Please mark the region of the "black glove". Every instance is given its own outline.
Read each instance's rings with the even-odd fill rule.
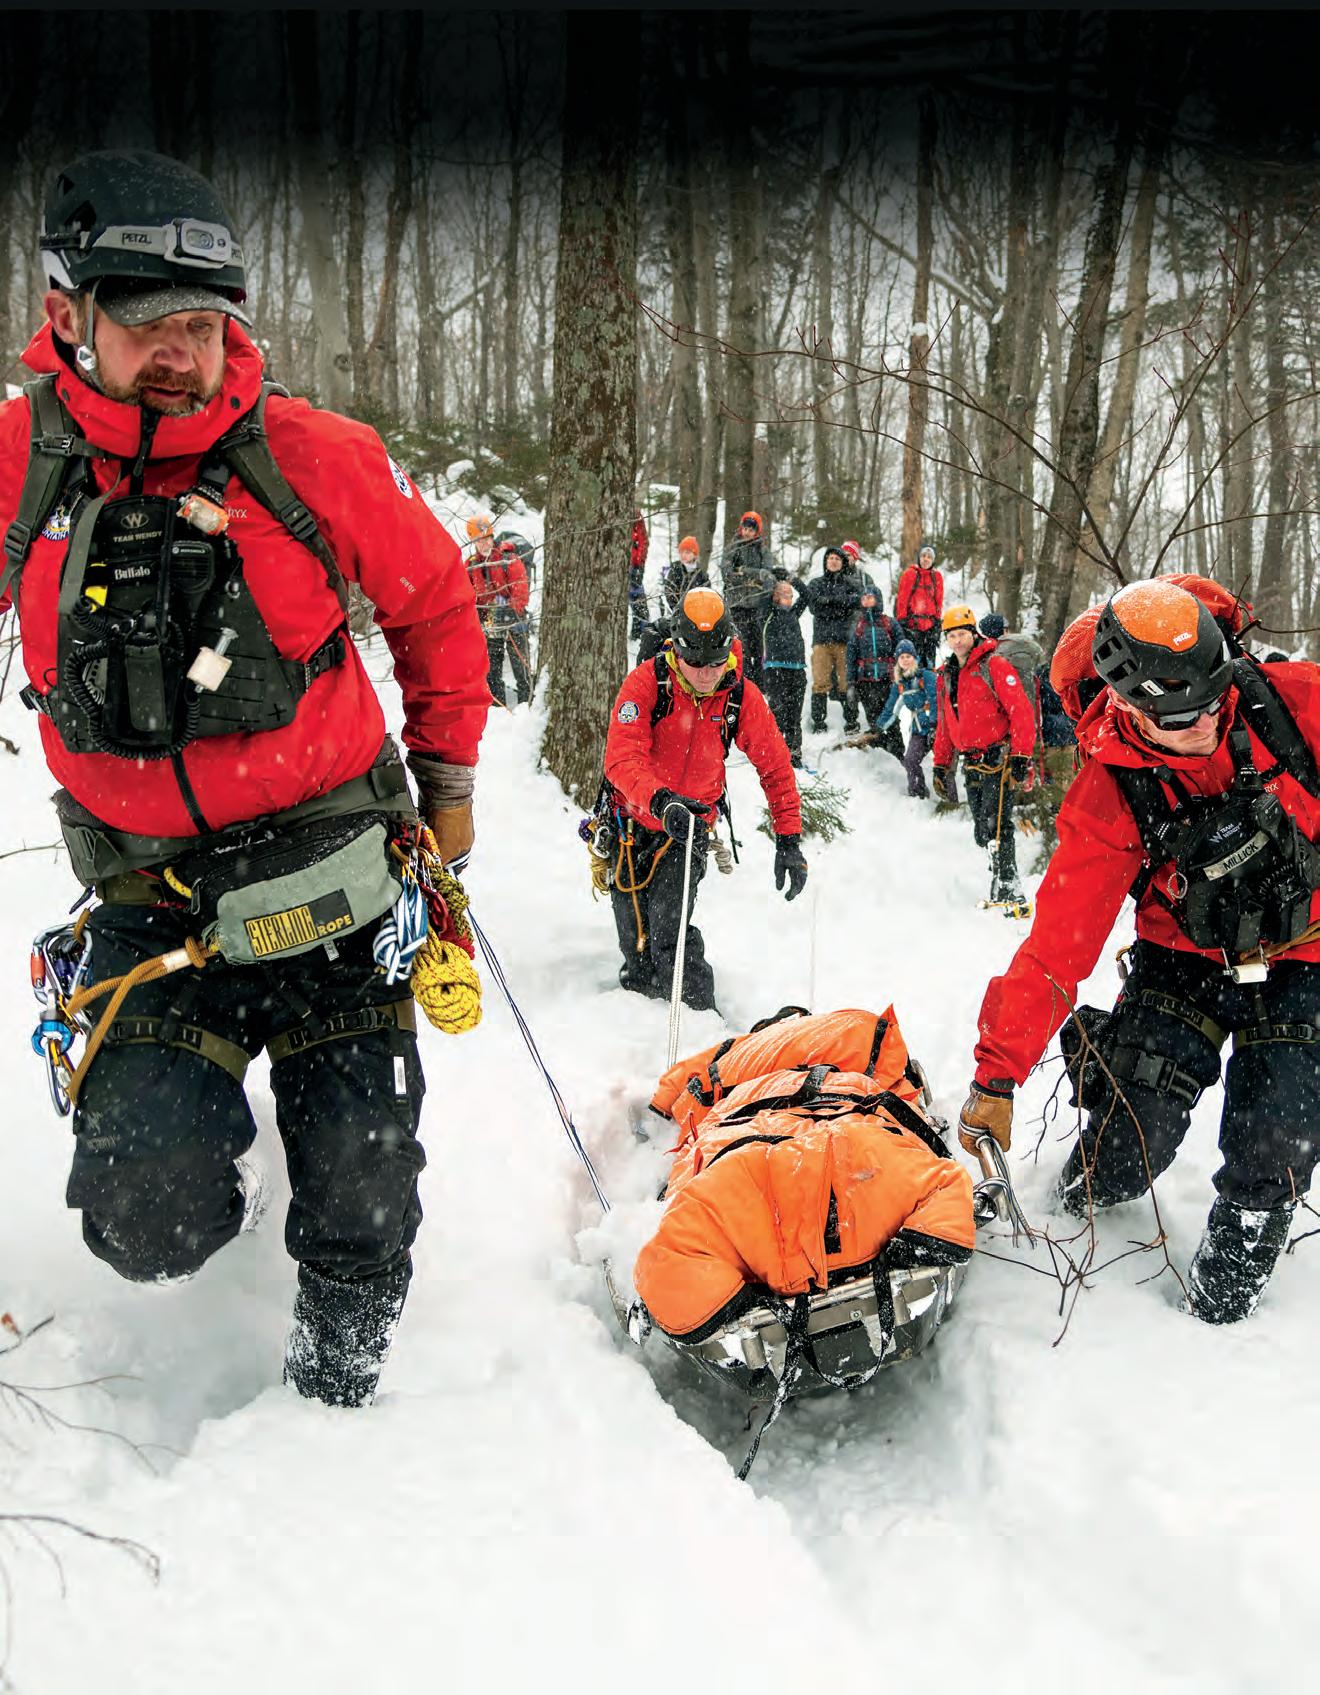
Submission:
[[[953,766],[935,765],[932,770],[932,778],[935,795],[940,801],[955,804],[957,799]]]
[[[704,816],[709,809],[709,803],[687,796],[677,795],[665,788],[655,792],[649,804],[649,811],[659,820],[665,833],[676,842],[683,843],[692,835],[694,852],[705,846],[707,827]]]
[[[1030,789],[1034,780],[1034,768],[1031,756],[1011,756],[1009,762],[1009,777],[1014,789]]]
[[[775,876],[776,890],[782,890],[787,877],[788,888],[785,894],[786,900],[791,901],[801,892],[807,879],[807,864],[800,848],[800,835],[776,835]]]

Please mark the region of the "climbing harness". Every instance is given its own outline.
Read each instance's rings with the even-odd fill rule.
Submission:
[[[457,877],[445,868],[433,832],[423,823],[406,826],[391,848],[403,871],[403,889],[393,910],[385,919],[374,945],[374,955],[390,983],[408,976],[413,994],[432,1025],[445,1033],[458,1034],[476,1027],[482,1016],[481,983],[474,964],[475,951],[467,895]]]

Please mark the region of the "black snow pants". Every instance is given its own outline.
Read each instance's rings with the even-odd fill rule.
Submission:
[[[631,869],[627,857],[611,891],[611,900],[623,962],[619,975],[621,985],[664,1000],[671,994],[682,904],[684,847],[663,834],[635,825]],[[702,933],[690,922],[700,882],[706,870],[706,848],[698,842],[693,846],[682,998],[690,1008],[702,1010],[715,1006],[713,972],[705,957]],[[638,915],[640,911],[642,947],[639,951]],[[635,894],[629,891],[630,883],[636,885]]]
[[[398,1027],[391,1003],[408,1002],[407,985],[387,986],[374,969],[371,926],[343,940],[333,963],[322,949],[267,968],[233,966],[217,961],[131,990],[110,1038],[88,1071],[73,1121],[76,1142],[66,1200],[83,1214],[83,1236],[91,1251],[128,1279],[158,1280],[192,1273],[240,1231],[245,1202],[234,1160],[251,1146],[257,1130],[237,1073],[272,1040],[291,1035],[295,1050],[272,1060],[271,1082],[292,1192],[284,1236],[289,1254],[306,1268],[344,1281],[389,1276],[405,1268],[421,1218],[417,1181],[426,1159],[416,1131],[425,1087],[413,1031]],[[91,916],[93,982],[126,972],[141,961],[180,946],[191,926],[186,914],[164,907],[102,905]]]
[[[487,684],[495,701],[502,705],[507,704],[504,679],[504,664],[506,653],[513,671],[517,702],[524,705],[530,698],[530,675],[527,663],[527,634],[524,628],[495,631],[487,630],[488,670]]]
[[[806,691],[806,668],[792,669],[771,665],[764,668],[762,688],[776,723],[788,746],[792,764],[800,768],[802,761],[802,717]]]
[[[904,748],[901,733],[895,722],[882,732],[877,730],[891,691],[891,683],[887,680],[882,682],[859,679],[855,685],[858,699],[865,714],[869,732],[877,735],[878,745],[902,764],[904,759]]]
[[[1086,1076],[1082,1104],[1090,1110],[1087,1123],[1065,1166],[1060,1185],[1074,1210],[1086,1212],[1083,1154],[1091,1167],[1090,1192],[1096,1206],[1134,1199],[1172,1162],[1188,1129],[1192,1108],[1202,1091],[1220,1079],[1220,1049],[1232,1035],[1219,1137],[1223,1163],[1213,1180],[1219,1195],[1240,1208],[1274,1209],[1306,1193],[1317,1157],[1316,1137],[1320,1135],[1320,964],[1279,962],[1262,985],[1236,985],[1214,960],[1138,941],[1133,952],[1134,966],[1113,1012],[1095,1041],[1124,1099],[1115,1099],[1113,1085],[1096,1067]]]
[[[983,759],[963,759],[963,770],[968,802],[973,818],[974,838],[978,846],[987,848],[998,839],[998,846],[992,861],[992,899],[997,898],[997,889],[1016,889],[1018,881],[1016,858],[1016,831],[1013,815],[1015,792],[1007,776],[1007,747],[990,749]]]

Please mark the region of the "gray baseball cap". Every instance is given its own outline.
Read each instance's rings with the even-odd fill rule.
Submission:
[[[118,285],[108,281],[96,289],[96,308],[121,326],[134,327],[180,312],[214,311],[233,317],[245,326],[251,327],[252,319],[228,297],[204,286],[173,285],[144,287],[140,284]]]

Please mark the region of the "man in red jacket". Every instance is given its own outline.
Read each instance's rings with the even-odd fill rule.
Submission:
[[[496,703],[506,704],[503,672],[506,650],[513,670],[518,704],[525,704],[530,698],[531,683],[527,652],[527,612],[529,593],[526,569],[513,542],[495,543],[492,518],[483,514],[467,519],[467,534],[475,549],[466,564],[486,640],[489,662],[487,684]]]
[[[625,680],[614,703],[605,751],[605,777],[612,790],[619,839],[610,893],[623,961],[621,986],[660,998],[669,995],[681,922],[687,924],[682,999],[694,1009],[714,1007],[714,981],[700,931],[689,922],[706,861],[708,833],[725,790],[725,763],[730,745],[737,745],[755,765],[770,809],[776,840],[775,879],[789,901],[802,891],[808,871],[800,847],[801,813],[789,751],[760,688],[744,677],[731,619],[718,592],[697,588],[688,593],[674,622],[672,638],[654,659],[636,667]],[[683,860],[689,834],[692,839],[691,889],[687,912],[682,912]]]
[[[1019,885],[1012,814],[1015,790],[1029,786],[1035,735],[1034,710],[1012,666],[995,652],[996,642],[981,637],[973,610],[961,605],[944,613],[943,624],[951,656],[937,675],[937,721],[933,758],[933,778],[937,797],[950,802],[955,798],[954,760],[961,754],[976,843],[988,850],[991,874],[990,904],[1024,917],[1025,900]]]
[[[250,1196],[239,1160],[257,1133],[241,1082],[248,1062],[266,1047],[292,1191],[285,1238],[300,1275],[284,1375],[303,1394],[343,1405],[369,1401],[408,1287],[424,1153],[416,1131],[424,1089],[406,980],[376,968],[372,941],[399,894],[388,842],[415,815],[404,771],[345,623],[346,582],[361,583],[395,659],[410,763],[445,861],[459,869],[472,845],[472,778],[488,704],[485,645],[458,549],[371,429],[263,387],[261,356],[242,328],[245,273],[229,216],[209,182],[154,153],[85,154],[60,173],[46,203],[41,239],[48,321],[24,354],[36,380],[0,409],[0,609],[16,607],[28,687],[75,876],[101,897],[89,920],[91,980],[102,982],[206,934],[219,950],[204,966],[133,988],[78,1093],[68,1205],[81,1209],[87,1246],[126,1278],[155,1282],[190,1275],[241,1230]]]
[[[1320,1111],[1320,678],[1314,665],[1233,659],[1220,626],[1200,599],[1166,578],[1132,584],[1112,597],[1095,626],[1093,658],[1104,688],[1077,725],[1085,761],[1058,815],[1059,844],[1043,882],[1033,929],[1003,976],[990,982],[981,1010],[975,1077],[961,1120],[965,1145],[985,1131],[1008,1147],[1014,1094],[1071,1010],[1129,891],[1138,903],[1133,965],[1113,1013],[1081,1007],[1062,1038],[1078,1103],[1089,1116],[1059,1181],[1064,1207],[1078,1214],[1138,1197],[1173,1160],[1203,1090],[1220,1080],[1220,1051],[1230,1033],[1215,1201],[1188,1277],[1188,1307],[1207,1323],[1234,1322],[1253,1312],[1286,1239],[1293,1208],[1312,1178]]]
[[[934,667],[944,600],[943,574],[935,567],[935,550],[928,541],[921,545],[916,564],[908,566],[900,575],[895,606],[895,614],[916,648],[920,665]]]

